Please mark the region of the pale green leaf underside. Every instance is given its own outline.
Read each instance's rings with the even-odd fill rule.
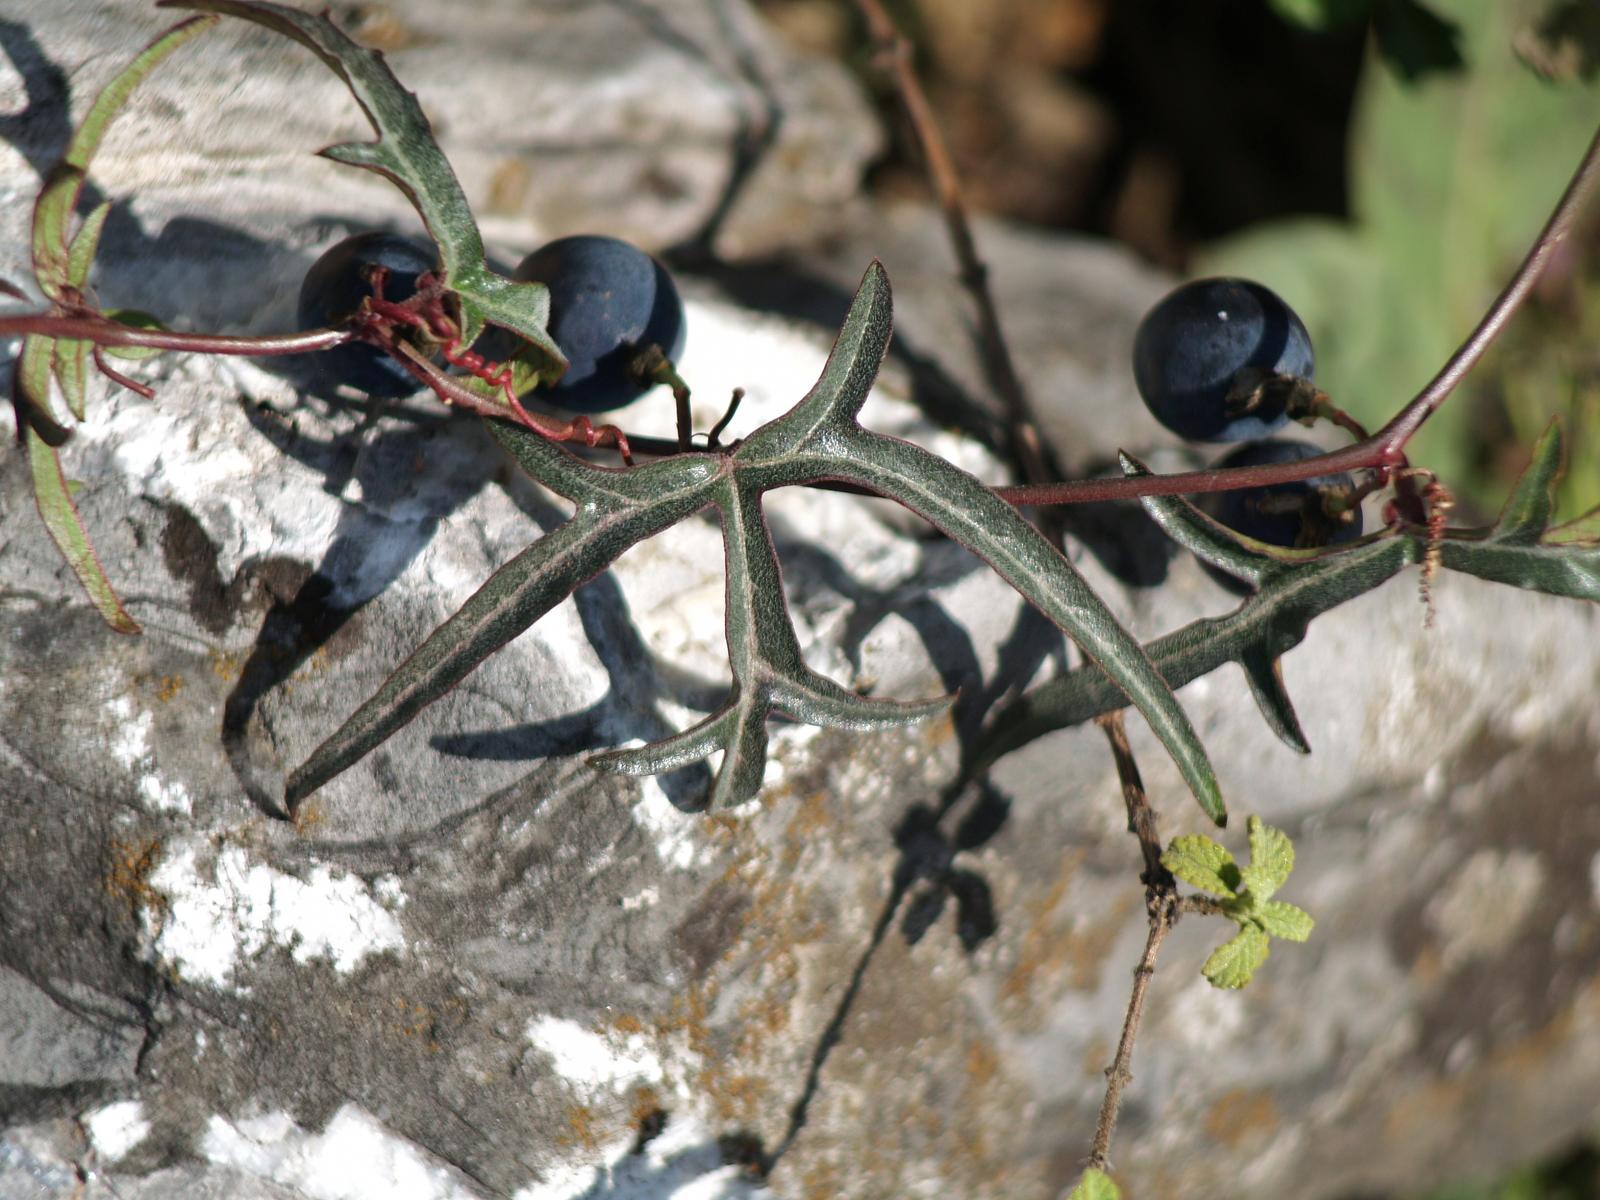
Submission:
[[[1292,904],[1276,900],[1271,900],[1255,908],[1252,918],[1272,937],[1301,942],[1308,939],[1314,927],[1314,921],[1306,911]]]
[[[1249,885],[1258,900],[1265,901],[1285,882],[1293,869],[1295,858],[1293,846],[1285,833],[1264,823],[1253,814],[1247,821],[1248,837],[1251,854],[1250,871],[1262,882]]]

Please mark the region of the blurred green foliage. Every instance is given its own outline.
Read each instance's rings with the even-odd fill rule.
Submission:
[[[1421,1200],[1593,1200],[1600,1195],[1600,1150],[1592,1144],[1575,1151],[1558,1160],[1541,1166],[1525,1168],[1497,1182],[1458,1185],[1432,1192]]]
[[[1582,20],[1596,6],[1570,0],[1458,0],[1449,6],[1464,65],[1416,78],[1381,66],[1376,37],[1358,95],[1350,145],[1351,221],[1304,219],[1260,227],[1208,249],[1195,264],[1200,272],[1253,276],[1280,292],[1304,317],[1318,351],[1318,381],[1338,403],[1375,428],[1425,384],[1480,318],[1543,224],[1592,135],[1600,112],[1600,22]],[[1552,414],[1573,418],[1573,460],[1592,463],[1596,446],[1596,331],[1600,329],[1600,291],[1578,237],[1572,254],[1553,271],[1568,284],[1542,314],[1520,316],[1511,334],[1412,444],[1412,462],[1434,468],[1445,482],[1481,511],[1492,512],[1525,456],[1533,434]],[[1593,467],[1573,478],[1561,497],[1565,517],[1600,498]]]

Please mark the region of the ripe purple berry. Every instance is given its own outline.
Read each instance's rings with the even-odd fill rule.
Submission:
[[[1136,384],[1151,413],[1165,426],[1191,441],[1234,441],[1263,437],[1286,422],[1287,388],[1270,386],[1257,392],[1252,403],[1243,400],[1257,384],[1277,380],[1311,380],[1315,363],[1310,338],[1298,316],[1274,293],[1259,284],[1236,278],[1209,278],[1189,282],[1172,291],[1144,317],[1134,338],[1133,361]]]

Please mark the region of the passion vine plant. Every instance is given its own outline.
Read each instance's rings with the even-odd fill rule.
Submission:
[[[1381,584],[1409,564],[1461,571],[1514,586],[1591,600],[1600,598],[1600,512],[1551,529],[1551,491],[1562,462],[1559,430],[1549,429],[1496,525],[1488,529],[1446,529],[1447,492],[1406,466],[1403,447],[1508,317],[1563,234],[1596,168],[1593,147],[1537,247],[1478,332],[1431,386],[1380,432],[1334,454],[1227,470],[1158,477],[1124,454],[1124,479],[995,490],[924,449],[865,429],[857,420],[890,340],[893,302],[883,266],[869,265],[820,378],[790,411],[736,443],[693,449],[686,432],[661,460],[635,465],[626,433],[579,416],[566,423],[522,407],[518,393],[560,377],[566,359],[549,333],[549,289],[492,271],[473,214],[418,105],[377,54],[354,43],[325,17],[258,0],[162,0],[162,5],[245,18],[305,45],[346,83],[378,133],[375,141],[329,147],[324,156],[387,176],[411,200],[438,250],[438,264],[403,301],[376,296],[341,326],[270,339],[168,332],[136,314],[100,311],[86,284],[108,204],[73,220],[91,159],[108,125],[137,83],[172,52],[216,22],[216,14],[188,19],[151,44],[101,94],[43,188],[34,212],[33,267],[49,311],[0,318],[0,335],[23,335],[12,391],[40,511],[62,553],[107,623],[123,633],[139,631],[95,558],[59,462],[70,433],[53,407],[51,380],[81,422],[90,363],[115,383],[149,393],[106,361],[172,350],[254,355],[318,352],[359,342],[376,347],[447,402],[472,408],[533,479],[576,504],[574,515],[505,564],[401,665],[382,687],[289,775],[283,800],[289,810],[361,758],[633,545],[710,508],[724,531],[731,690],[724,706],[684,732],[649,745],[596,755],[595,767],[628,774],[665,773],[723,751],[709,803],[728,806],[757,794],[763,776],[769,716],[778,713],[812,724],[864,731],[916,721],[940,710],[947,700],[901,702],[859,697],[804,666],[761,502],[772,488],[839,483],[902,503],[979,556],[1072,639],[1088,661],[1027,693],[994,716],[967,767],[973,774],[1042,734],[1132,704],[1147,718],[1205,812],[1220,826],[1227,813],[1207,755],[1172,689],[1232,661],[1243,667],[1267,723],[1293,748],[1309,749],[1278,670],[1281,655],[1300,641],[1314,617]],[[1015,506],[1137,496],[1172,538],[1249,587],[1248,597],[1228,616],[1203,619],[1141,647],[1055,546]],[[1284,483],[1353,470],[1368,472],[1365,491],[1394,486],[1386,529],[1339,547],[1284,549],[1239,536],[1179,496]],[[505,368],[468,349],[489,327],[516,348]],[[567,440],[619,449],[622,466],[599,466],[564,449]],[[448,376],[430,360],[435,349],[470,377]]]

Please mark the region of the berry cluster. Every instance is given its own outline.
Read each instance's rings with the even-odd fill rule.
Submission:
[[[551,405],[580,415],[608,411],[631,403],[664,378],[684,341],[683,306],[671,277],[657,260],[626,242],[609,237],[579,236],[555,240],[526,257],[512,274],[515,280],[544,283],[550,291],[549,334],[570,362],[564,376],[536,393]],[[395,316],[437,272],[437,252],[431,244],[382,231],[350,236],[324,253],[307,272],[299,297],[298,319],[301,330],[338,326],[375,313]],[[379,398],[395,398],[415,392],[420,383],[397,359],[376,345],[356,341],[317,356],[316,366],[328,384],[346,384]],[[492,329],[469,354],[444,348],[445,357],[489,379],[497,373],[495,363],[515,356],[521,345],[508,331]],[[414,317],[411,322],[424,333],[417,348],[433,353],[428,323]]]
[[[1266,437],[1293,417],[1307,419],[1324,397],[1312,386],[1314,359],[1310,338],[1302,321],[1279,296],[1259,284],[1234,278],[1209,278],[1180,285],[1143,318],[1134,341],[1133,359],[1136,384],[1150,412],[1166,427],[1194,441],[1245,441],[1214,464],[1219,468],[1264,466],[1304,460],[1322,452],[1304,441]],[[1272,545],[1310,547],[1343,543],[1361,536],[1362,518],[1354,482],[1346,472],[1303,480],[1202,496],[1201,507],[1216,520],[1243,535]]]

